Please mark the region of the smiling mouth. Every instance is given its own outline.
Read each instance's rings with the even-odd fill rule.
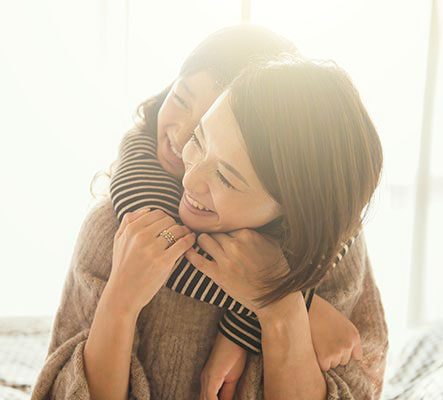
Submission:
[[[174,154],[178,159],[182,160],[182,154],[177,150],[176,150],[171,141],[168,135],[166,135],[166,137],[168,141],[170,148]]]
[[[196,209],[202,211],[203,211],[214,212],[206,207],[202,204],[198,202],[186,193],[185,192],[185,196],[188,201],[192,207],[193,206]]]

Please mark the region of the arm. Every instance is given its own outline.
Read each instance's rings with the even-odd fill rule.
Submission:
[[[379,400],[383,387],[387,353],[389,346],[387,326],[380,294],[374,279],[372,268],[367,251],[364,235],[360,235],[349,254],[342,262],[341,268],[335,268],[317,288],[317,293],[345,315],[353,323],[360,333],[363,354],[362,361],[351,360],[346,366],[339,366],[324,373],[328,389],[328,400],[345,399],[353,400],[366,399]]]
[[[261,337],[261,329],[259,321],[256,316],[247,316],[228,310],[223,315],[218,324],[218,329],[220,333],[233,342],[244,349],[253,353],[258,354],[262,352]],[[310,306],[313,301],[315,290],[314,288],[303,291],[302,292],[306,308],[309,313]]]
[[[241,314],[228,310],[224,314],[218,325],[218,331],[227,338],[246,350],[258,354],[262,351],[261,338],[261,328],[255,313],[250,316]],[[319,307],[318,303],[325,302],[315,295],[315,288],[304,290],[301,291],[306,305],[306,309],[310,316],[310,321],[315,323],[310,327],[314,333],[319,325],[314,322],[321,321],[322,317],[319,313],[329,312],[328,307],[323,306]],[[351,236],[338,253],[332,265],[334,269],[340,261],[345,256],[349,249],[358,237],[361,231],[359,231],[353,236]],[[315,349],[320,358],[319,362],[323,362],[323,358],[326,362],[330,355],[328,349],[334,349],[334,345],[324,351],[325,346],[321,346],[321,350],[319,349],[320,345],[319,341],[314,341],[314,345],[318,344]],[[348,343],[352,340],[353,334],[352,329],[347,329],[344,336],[339,336],[340,342],[344,337],[349,338]],[[312,303],[317,304],[309,314]],[[352,324],[347,324],[350,328],[354,328]],[[338,314],[332,312],[335,310],[330,310],[332,314]],[[318,339],[318,334],[314,336]]]
[[[241,314],[228,310],[223,315],[218,324],[218,329],[221,334],[244,349],[253,353],[258,354],[262,351],[261,338],[261,329],[259,321],[254,313],[250,316]],[[321,322],[323,316],[318,313],[329,312],[328,308],[324,303],[323,299],[319,299],[315,294],[315,288],[304,290],[301,291],[306,305],[306,309],[310,316],[310,321],[315,323],[311,325],[311,329],[314,333],[319,325],[315,321]],[[332,265],[334,269],[346,254],[361,232],[361,230],[349,238],[338,253]],[[321,363],[325,360],[327,364],[331,349],[336,351],[337,346],[328,347],[321,345],[318,340],[314,340],[315,350]],[[344,335],[337,337],[342,343],[343,337],[348,339],[347,343],[351,343],[353,338],[359,332],[353,333],[354,326],[348,323],[345,330]],[[316,304],[312,311],[310,312],[312,302]],[[330,310],[330,314],[338,314],[334,310]],[[319,335],[313,335],[317,339]],[[322,304],[322,308],[317,304]]]
[[[382,391],[388,346],[388,332],[379,291],[374,280],[371,264],[368,257],[364,235],[360,235],[348,255],[342,262],[340,268],[333,269],[326,275],[324,280],[317,286],[316,293],[327,301],[350,320],[360,332],[363,354],[361,361],[351,359],[347,365],[334,368],[323,373],[327,388],[327,400],[336,400],[340,399],[351,400],[370,399],[379,400]],[[269,346],[275,345],[277,341],[273,339]]]
[[[86,377],[86,368],[83,355],[92,328],[92,340],[88,343],[89,350],[98,349],[94,344],[98,337],[108,340],[113,340],[102,335],[105,323],[110,329],[119,318],[107,321],[102,317],[109,312],[105,309],[108,307],[102,297],[112,266],[112,252],[114,235],[118,227],[109,199],[97,206],[87,215],[80,230],[63,290],[60,303],[55,316],[47,356],[33,387],[31,400],[54,399],[87,400],[91,398]],[[141,364],[136,355],[139,340],[138,333],[130,327],[122,327],[112,335],[117,342],[125,345],[125,353],[122,357],[128,365],[131,394],[135,393],[143,399],[150,399],[150,387]],[[128,361],[128,350],[132,334],[134,338],[130,358],[130,367]],[[127,380],[126,372],[122,371],[117,379]],[[107,386],[111,383],[106,381]]]
[[[349,400],[370,399],[379,400],[382,391],[388,344],[388,333],[379,291],[375,283],[363,235],[361,235],[348,256],[339,268],[332,269],[317,288],[317,293],[323,297],[337,309],[350,319],[360,333],[362,342],[363,356],[361,361],[352,360],[345,366],[339,366],[323,373],[327,389],[327,400],[333,400],[344,399]],[[264,363],[265,375],[268,367],[268,383],[269,387],[281,384],[285,385],[285,374],[273,376],[270,367],[277,364],[275,360],[281,360],[284,347],[279,345],[288,332],[294,331],[295,327],[291,328],[291,322],[282,323],[280,318],[277,323],[262,323]],[[302,314],[303,307],[298,306],[299,320],[303,339],[308,347],[305,354],[311,355],[309,341],[306,337]],[[276,331],[277,326],[279,336],[283,335],[283,339],[279,340],[271,339],[270,335]],[[269,320],[281,314],[277,311],[268,313]],[[265,343],[265,328],[266,336],[270,339]],[[285,321],[291,320],[288,313]],[[267,350],[268,355],[266,363],[265,356]],[[296,392],[293,398],[298,398]],[[310,367],[315,363],[309,363]],[[267,390],[265,382],[265,394]]]
[[[84,364],[85,374],[92,399],[108,399],[123,400],[128,399],[128,386],[130,370],[131,354],[136,326],[137,315],[129,313],[119,307],[119,304],[115,304],[115,299],[118,299],[118,294],[114,292],[111,286],[107,284],[99,301],[92,324],[84,349]],[[110,349],[118,349],[118,351],[110,351]]]
[[[301,291],[291,294],[267,307],[260,310],[258,317],[261,323],[262,331],[264,381],[264,400],[284,400],[288,399],[301,400],[305,399],[316,400],[325,400],[327,391],[326,383],[316,357],[312,342],[308,316]]]

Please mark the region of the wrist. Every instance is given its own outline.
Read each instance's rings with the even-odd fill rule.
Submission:
[[[141,309],[135,307],[131,301],[126,301],[122,295],[122,291],[109,279],[103,291],[102,295],[100,299],[100,303],[105,307],[112,311],[113,315],[129,319],[137,319],[139,312],[140,314]]]
[[[272,303],[269,305],[260,309],[255,312],[260,322],[262,328],[269,326],[279,326],[288,322],[297,317],[298,313],[302,312],[306,312],[305,302],[301,291],[291,293],[278,301]]]

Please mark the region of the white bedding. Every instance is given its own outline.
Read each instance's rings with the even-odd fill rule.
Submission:
[[[443,321],[431,325],[410,331],[400,349],[398,353],[388,355],[382,400],[443,400]],[[53,321],[51,316],[43,317],[6,317],[0,318],[0,400],[29,400],[32,386],[35,381],[46,356]]]

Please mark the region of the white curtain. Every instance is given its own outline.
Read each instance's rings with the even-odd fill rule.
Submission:
[[[55,313],[79,228],[92,201],[88,185],[97,170],[106,169],[116,156],[119,139],[132,124],[131,118],[138,104],[167,85],[174,77],[188,52],[209,33],[223,26],[246,21],[263,24],[293,40],[302,53],[310,57],[333,59],[350,74],[377,128],[383,144],[385,160],[382,183],[376,193],[366,230],[369,251],[393,339],[406,328],[443,318],[441,231],[443,224],[443,137],[442,133],[443,79],[441,49],[442,1],[358,1],[354,0],[276,1],[255,0],[214,2],[167,0],[160,2],[103,0],[96,2],[81,0],[74,2],[47,0],[29,1],[1,2],[0,9],[0,83],[1,128],[0,167],[3,186],[1,246],[0,315],[34,315]]]

